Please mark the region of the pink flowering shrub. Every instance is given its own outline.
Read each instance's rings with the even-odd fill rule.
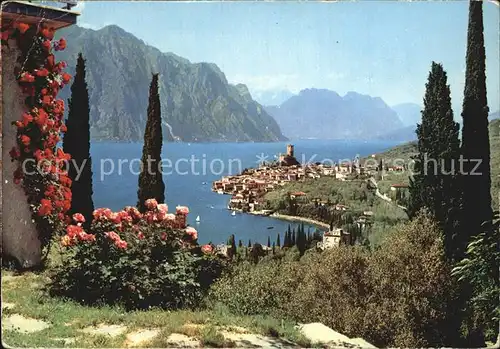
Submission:
[[[167,308],[193,307],[198,304],[210,285],[221,273],[224,266],[207,245],[202,248],[197,244],[197,232],[194,228],[186,226],[187,207],[178,207],[175,214],[168,213],[168,205],[158,204],[155,199],[146,200],[147,211],[142,215],[135,207],[127,207],[117,213],[105,208],[96,209],[93,214],[94,218],[89,233],[82,228],[85,218],[78,213],[73,216],[73,222],[66,228],[66,234],[61,239],[61,244],[64,248],[65,262],[53,272],[50,288],[53,295],[66,296],[87,304],[121,304],[130,309],[145,308],[152,306]]]

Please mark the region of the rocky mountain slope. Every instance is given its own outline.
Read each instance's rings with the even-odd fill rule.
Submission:
[[[351,139],[374,139],[386,133],[404,127],[403,123],[399,119],[397,115],[381,98],[349,92],[343,97],[333,91],[322,89],[304,89],[297,95],[290,98],[279,106],[270,106],[265,109],[276,119],[286,137],[295,138]]]
[[[245,85],[230,85],[224,74],[214,63],[192,63],[185,59],[170,53],[163,53],[115,25],[111,25],[96,31],[74,26],[58,31],[58,36],[67,38],[68,49],[57,53],[57,60],[65,60],[68,64],[67,72],[74,73],[77,54],[80,50],[86,59],[87,77],[91,110],[91,138],[101,140],[142,141],[145,126],[149,86],[152,73],[159,73],[160,77],[159,85],[165,138],[186,141],[278,141],[286,139],[274,119],[266,113],[262,106],[253,100]],[[70,88],[61,90],[60,96],[66,100],[70,95]]]

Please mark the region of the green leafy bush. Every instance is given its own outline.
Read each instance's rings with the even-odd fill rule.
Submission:
[[[212,281],[220,275],[223,265],[211,255],[212,247],[208,245],[200,247],[197,243],[197,231],[191,227],[186,227],[186,216],[189,210],[185,207],[178,207],[176,214],[167,214],[167,204],[157,205],[156,200],[147,200],[148,210],[142,215],[136,208],[128,207],[116,214],[107,209],[98,209],[93,212],[94,218],[91,228],[92,235],[84,232],[81,225],[84,221],[83,216],[76,214],[74,218],[76,224],[68,226],[67,233],[60,241],[65,248],[62,264],[56,268],[51,278],[50,291],[52,295],[66,296],[87,304],[120,304],[129,309],[142,309],[150,307],[175,308],[192,307],[198,305]]]
[[[307,253],[297,261],[292,258],[264,259],[256,265],[246,264],[237,266],[213,285],[210,292],[210,300],[227,305],[232,311],[242,314],[253,314],[262,313],[301,322],[320,322],[351,337],[361,337],[378,346],[422,347],[446,344],[455,333],[450,333],[451,322],[447,310],[455,290],[449,275],[450,269],[445,260],[441,233],[433,221],[424,214],[411,222],[399,225],[389,232],[379,248],[372,253],[359,246],[342,246],[320,252]]]

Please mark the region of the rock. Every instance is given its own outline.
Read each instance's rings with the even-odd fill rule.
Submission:
[[[15,307],[15,304],[14,303],[2,302],[1,307],[2,310],[7,309],[11,309]]]
[[[160,331],[156,329],[141,329],[127,334],[125,343],[124,344],[125,347],[132,347],[137,346],[141,344],[149,342],[153,339],[158,335]]]
[[[225,331],[220,332],[226,339],[235,343],[236,347],[241,347],[248,348],[252,347],[271,348],[295,348],[298,346],[293,343],[286,341],[282,339],[259,335],[255,334],[245,333],[237,333]]]
[[[25,333],[31,333],[41,331],[51,326],[50,324],[44,321],[36,319],[30,318],[26,318],[21,315],[17,314],[12,315],[5,318],[2,324],[2,330],[8,330],[20,332]]]
[[[352,339],[342,334],[337,332],[321,323],[311,323],[309,324],[300,325],[299,328],[303,335],[313,343],[319,343],[323,344],[332,345],[335,347],[360,348],[377,348],[364,340],[359,338]]]
[[[176,333],[172,333],[167,339],[167,344],[177,346],[175,347],[182,348],[194,348],[201,347],[201,345],[200,341],[194,338],[187,336],[183,334]]]
[[[107,335],[113,337],[117,336],[125,332],[126,330],[126,326],[120,325],[112,325],[100,324],[97,326],[93,326],[85,328],[81,330],[82,332],[87,333],[98,335]]]

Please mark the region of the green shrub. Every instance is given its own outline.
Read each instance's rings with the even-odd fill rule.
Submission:
[[[150,307],[174,308],[193,307],[198,305],[212,281],[220,275],[223,265],[209,253],[213,250],[210,245],[200,248],[197,243],[197,231],[185,225],[187,208],[179,207],[175,215],[167,213],[167,206],[157,204],[148,200],[150,209],[143,215],[134,208],[128,208],[115,214],[108,209],[99,209],[94,211],[94,218],[91,228],[92,234],[85,233],[81,227],[83,217],[76,216],[76,225],[68,226],[67,234],[61,240],[64,246],[63,261],[54,271],[51,277],[50,291],[52,295],[65,296],[87,304],[120,304],[129,309],[142,309]]]
[[[219,279],[211,288],[210,300],[227,305],[233,312],[245,314],[262,313],[301,322],[320,322],[350,337],[361,337],[378,346],[402,346],[407,347],[443,345],[450,342],[453,336],[458,337],[449,315],[450,301],[456,290],[449,276],[450,270],[445,261],[441,233],[430,217],[423,215],[410,222],[399,225],[386,235],[380,247],[372,253],[359,246],[343,246],[319,252],[306,253],[300,260],[284,257],[278,259],[266,258],[256,265],[246,264],[236,266],[232,272]]]

